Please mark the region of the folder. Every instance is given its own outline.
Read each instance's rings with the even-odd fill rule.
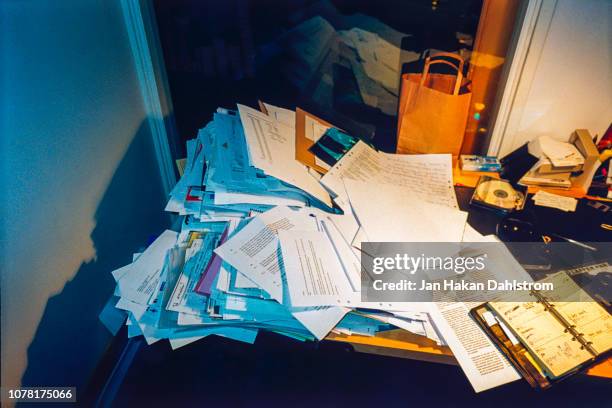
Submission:
[[[327,129],[336,127],[335,126],[297,107],[296,112],[296,143],[295,156],[296,160],[322,174],[328,173],[329,167],[326,163],[319,159],[309,150]]]

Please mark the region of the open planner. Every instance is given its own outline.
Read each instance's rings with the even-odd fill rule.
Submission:
[[[558,272],[539,282],[554,284],[554,291],[531,291],[528,299],[523,298],[507,299],[489,302],[472,309],[471,314],[496,344],[532,386],[546,388],[557,381],[586,368],[602,358],[606,358],[612,348],[612,315],[582,289],[564,272]]]

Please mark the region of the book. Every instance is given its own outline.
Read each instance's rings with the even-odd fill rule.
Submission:
[[[540,174],[535,172],[529,171],[519,181],[519,185],[530,186],[557,187],[558,188],[570,188],[572,184],[570,178],[572,173],[562,173],[544,174]]]
[[[511,298],[489,302],[472,309],[471,314],[531,385],[535,387],[546,388],[555,382],[582,370],[603,358],[608,358],[612,349],[612,315],[574,282],[572,278],[564,272],[559,272],[539,281],[543,283],[551,283],[555,289],[550,291],[538,290],[531,291],[528,299]]]

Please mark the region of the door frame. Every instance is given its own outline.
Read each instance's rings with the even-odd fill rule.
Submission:
[[[535,76],[538,63],[543,50],[557,3],[557,0],[526,0],[523,15],[518,19],[520,26],[518,26],[513,39],[512,53],[508,56],[510,61],[502,77],[504,88],[497,98],[496,114],[493,121],[493,128],[490,137],[487,155],[497,156],[502,152],[508,151],[509,147],[513,145],[514,137],[518,130],[524,107]]]
[[[177,180],[177,169],[175,163],[177,156],[178,133],[174,116],[174,112],[156,20],[152,0],[121,0],[121,6],[132,52],[136,71],[152,136],[155,153],[160,173],[162,185],[165,193],[169,195]]]

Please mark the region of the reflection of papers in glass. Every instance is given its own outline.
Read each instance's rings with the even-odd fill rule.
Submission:
[[[380,84],[391,93],[397,96],[399,92],[399,80],[402,63],[419,59],[418,53],[408,51],[403,53],[400,48],[388,42],[374,33],[355,27],[350,30],[339,32],[342,39],[352,48],[356,50],[360,58],[360,62],[367,76]]]

